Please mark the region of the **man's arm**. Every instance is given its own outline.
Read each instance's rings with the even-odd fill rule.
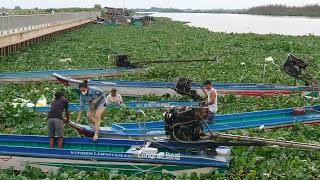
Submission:
[[[69,123],[70,119],[70,113],[68,108],[65,109],[66,117],[65,123]]]
[[[119,105],[123,103],[122,97],[119,93]]]

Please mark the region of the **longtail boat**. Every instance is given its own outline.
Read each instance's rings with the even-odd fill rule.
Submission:
[[[320,106],[313,106],[311,107],[305,107],[307,113],[300,115],[294,115],[294,108],[290,108],[282,109],[261,111],[240,113],[221,115],[217,115],[215,118],[215,123],[211,124],[208,124],[210,129],[215,132],[251,128],[281,128],[292,127],[295,123],[312,124],[320,124]],[[162,121],[158,121],[134,123],[130,123],[114,124],[108,127],[100,127],[100,137],[117,138],[124,139],[122,138],[135,139],[141,139],[145,138],[149,139],[160,138],[165,136],[164,128],[165,124],[163,120]],[[71,121],[70,126],[76,129],[79,133],[88,137],[92,137],[94,133],[92,126],[78,124]],[[208,132],[205,127],[204,129],[207,133]]]
[[[120,68],[119,68],[103,68],[99,69],[81,69],[59,70],[53,70],[41,71],[19,72],[8,72],[0,73],[0,83],[10,83],[29,82],[36,81],[34,82],[43,81],[52,81],[56,80],[52,75],[53,73],[57,73],[62,75],[80,79],[85,78],[110,77],[111,77],[130,74],[143,72],[143,69]]]
[[[140,101],[141,102],[137,101],[133,102],[124,102],[126,103],[120,106],[116,105],[108,105],[107,108],[121,108],[138,109],[157,108],[179,107],[183,106],[194,107],[199,107],[199,102],[193,101]],[[78,111],[80,106],[80,104],[76,103],[72,103],[70,104],[69,105],[69,111]],[[50,106],[46,106],[44,107],[34,107],[34,109],[38,112],[49,112],[50,110]]]
[[[140,96],[149,94],[162,95],[179,95],[175,90],[175,82],[163,82],[141,81],[130,81],[108,80],[89,80],[88,83],[89,85],[97,87],[103,90],[108,94],[112,88],[117,88],[119,93],[125,96]],[[216,83],[213,85],[220,95],[233,94],[247,96],[266,96],[283,95],[287,95],[297,93],[306,93],[311,91],[311,87],[301,86],[294,86],[282,84],[267,84],[245,83]],[[58,81],[67,86],[78,89],[79,84],[83,81],[68,78],[58,74],[52,74]],[[199,95],[203,96],[204,94],[203,90],[197,85],[193,83],[191,89],[196,90]]]
[[[201,147],[197,143],[191,144],[186,144],[175,142],[165,141],[149,142],[138,140],[99,139],[96,143],[87,138],[65,138],[64,149],[50,148],[48,146],[49,137],[39,136],[9,135],[0,135],[0,169],[5,169],[12,168],[15,170],[23,170],[26,164],[38,168],[45,172],[56,171],[61,168],[66,167],[90,170],[107,170],[119,174],[138,174],[150,172],[151,173],[165,173],[175,175],[194,172],[199,173],[207,173],[217,168],[228,168],[231,151],[229,147],[220,146],[215,149],[214,153],[211,153],[212,149],[208,149]]]

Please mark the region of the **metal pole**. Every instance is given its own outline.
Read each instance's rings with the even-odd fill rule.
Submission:
[[[125,16],[125,9],[124,11],[125,5],[124,4],[124,0],[123,1],[123,16]]]
[[[314,84],[312,82],[312,99],[311,104],[313,109],[314,103],[314,95],[315,97],[314,88]]]
[[[266,68],[267,64],[264,64],[263,71],[263,82],[266,83],[265,80]]]
[[[144,126],[143,130],[144,134],[144,145],[145,145],[147,141],[146,137],[147,139],[146,134],[147,131],[146,126],[146,116],[145,112],[140,109],[136,112],[139,113],[141,113],[143,116],[143,120]]]
[[[197,59],[189,60],[163,60],[147,61],[135,62],[131,63],[135,66],[140,65],[152,64],[157,63],[157,64],[168,63],[180,63],[195,62],[211,62],[216,61],[217,57],[214,57],[214,59],[203,59],[195,60]]]

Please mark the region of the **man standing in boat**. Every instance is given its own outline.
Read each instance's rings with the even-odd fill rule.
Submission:
[[[77,121],[79,124],[81,117],[81,116],[86,107],[87,103],[89,106],[89,110],[87,113],[87,117],[92,124],[94,124],[94,131],[95,131],[93,139],[94,141],[98,140],[102,114],[105,112],[106,108],[106,97],[103,91],[99,89],[96,87],[89,87],[87,81],[83,81],[85,82],[79,84],[80,94],[80,107],[78,116]]]
[[[111,93],[107,96],[106,101],[107,105],[114,104],[118,105],[122,105],[123,103],[123,101],[121,95],[117,93],[117,89],[116,88],[112,88],[111,91]]]
[[[58,136],[58,148],[62,148],[63,146],[64,127],[64,123],[68,123],[70,119],[70,114],[68,108],[68,100],[64,98],[64,93],[59,91],[55,93],[55,100],[51,103],[51,107],[49,112],[48,115],[48,128],[49,142],[50,148],[53,148],[55,143],[55,134],[59,135]],[[66,117],[64,120],[62,114],[65,110],[66,115],[64,116]]]
[[[203,84],[205,89],[209,92],[207,94],[208,96],[207,101],[205,101],[204,100],[203,105],[208,107],[209,109],[208,121],[212,123],[214,122],[214,117],[217,112],[218,108],[217,102],[218,100],[218,95],[216,90],[214,89],[210,80],[206,80]]]

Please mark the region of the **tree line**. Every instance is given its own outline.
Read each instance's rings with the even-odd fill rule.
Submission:
[[[254,7],[247,9],[186,9],[166,8],[162,8],[152,7],[148,9],[134,9],[135,11],[140,12],[153,12],[174,13],[221,13],[242,14],[251,14],[264,15],[285,16],[301,16],[320,17],[320,6],[318,5],[308,5],[301,7],[290,6],[282,5],[267,5],[265,6],[260,6]]]
[[[290,6],[280,5],[270,5],[266,6],[261,6],[255,7],[245,10],[244,9],[244,13],[253,14],[268,15],[287,16],[302,16],[319,17],[320,15],[320,6],[318,5],[309,5],[301,7]]]

